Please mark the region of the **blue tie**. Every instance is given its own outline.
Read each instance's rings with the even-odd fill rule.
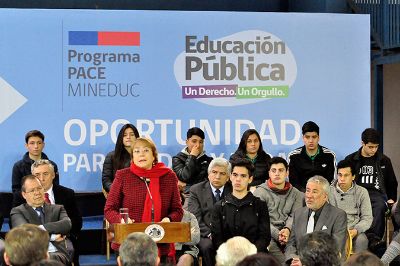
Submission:
[[[44,217],[45,219],[44,214],[43,207],[38,207],[34,209],[39,212],[39,217],[41,221],[41,222],[43,225],[45,220]]]
[[[216,189],[215,192],[215,197],[216,201],[222,200],[221,199],[221,191],[218,189]]]

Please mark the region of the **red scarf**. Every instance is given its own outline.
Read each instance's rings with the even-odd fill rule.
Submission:
[[[161,222],[161,204],[160,187],[159,178],[164,175],[170,172],[172,169],[167,168],[164,163],[160,162],[153,166],[151,169],[147,170],[139,167],[132,163],[131,162],[130,171],[139,177],[144,177],[142,178],[150,179],[149,189],[153,198],[154,206],[154,222]],[[152,204],[149,193],[146,193],[146,197],[144,207],[143,206],[142,222],[151,222],[151,212]],[[167,257],[174,261],[175,257],[175,248],[173,242],[170,245],[170,250]]]
[[[272,183],[271,179],[268,179],[267,182],[267,186],[273,191],[279,194],[286,194],[286,193],[292,186],[289,182],[285,182],[285,185],[283,189],[279,189]]]
[[[160,193],[159,178],[164,175],[171,171],[170,169],[166,167],[164,163],[158,163],[149,170],[144,169],[137,166],[133,163],[131,163],[130,169],[132,173],[138,176],[143,178],[150,179],[149,189],[153,198],[154,206],[154,218],[155,222],[161,221],[161,198]],[[151,222],[151,212],[152,204],[149,193],[146,193],[146,198],[145,203],[143,207],[142,222]]]

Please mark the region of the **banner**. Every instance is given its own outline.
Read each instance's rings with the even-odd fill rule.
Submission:
[[[101,191],[101,167],[106,154],[114,149],[117,133],[124,123],[131,122],[137,127],[141,135],[151,137],[156,143],[161,160],[171,167],[172,157],[184,147],[187,129],[194,126],[204,129],[206,135],[205,148],[208,155],[228,157],[236,150],[242,134],[248,128],[258,129],[267,153],[285,157],[290,150],[302,145],[301,127],[304,122],[313,120],[320,126],[321,144],[335,151],[339,159],[359,148],[361,131],[370,125],[370,34],[369,15],[283,13],[143,11],[66,10],[30,10],[0,9],[0,130],[0,135],[3,142],[0,155],[0,191],[10,191],[12,166],[26,153],[24,135],[28,131],[36,128],[45,134],[45,153],[58,164],[61,184],[79,191]]]

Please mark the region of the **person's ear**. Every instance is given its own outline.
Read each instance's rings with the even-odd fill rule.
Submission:
[[[160,262],[160,258],[161,257],[157,256],[156,265],[154,266],[159,266]]]
[[[11,264],[9,258],[10,257],[8,257],[6,252],[4,252],[3,257],[6,264],[7,265],[11,266]]]
[[[120,256],[117,257],[117,262],[118,266],[122,266],[122,262]]]

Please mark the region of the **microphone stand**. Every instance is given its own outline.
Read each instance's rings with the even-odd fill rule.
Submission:
[[[153,198],[151,193],[147,182],[149,181],[148,179],[141,177],[141,178],[144,182],[146,186],[147,191],[152,204],[151,211],[151,219],[152,223],[156,222],[154,220],[154,203]]]

